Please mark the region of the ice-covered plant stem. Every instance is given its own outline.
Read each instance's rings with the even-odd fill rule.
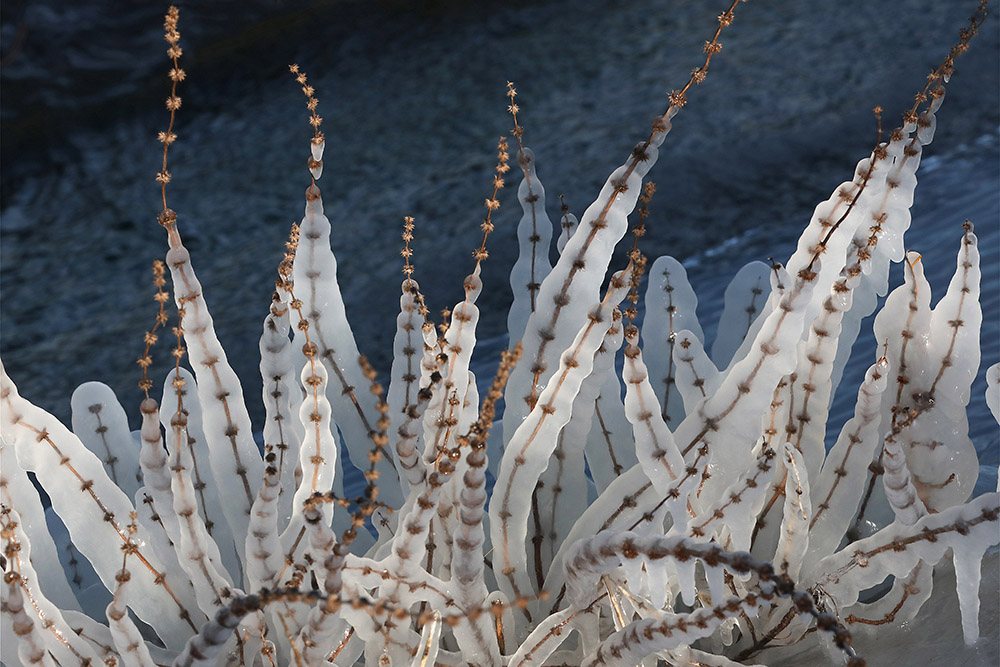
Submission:
[[[252,425],[238,379],[214,330],[208,299],[183,240],[183,217],[167,206],[168,160],[183,79],[177,8],[166,17],[171,86],[159,181],[168,253],[154,270],[159,308],[141,358],[139,430],[131,433],[124,407],[105,385],[89,382],[74,392],[72,429],[27,401],[0,364],[0,547],[3,567],[2,658],[5,665],[299,665],[487,666],[744,664],[771,661],[773,647],[820,641],[834,663],[864,666],[860,647],[873,631],[925,614],[937,564],[953,561],[965,643],[977,643],[981,562],[1000,534],[1000,492],[971,496],[979,467],[965,411],[980,362],[980,258],[972,222],[955,229],[955,275],[934,307],[921,256],[903,245],[922,152],[931,141],[953,66],[984,20],[985,1],[902,120],[813,213],[787,263],[752,263],[735,274],[713,344],[707,344],[683,264],[667,255],[649,263],[639,249],[655,188],[647,179],[676,116],[705,77],[740,2],[722,12],[697,68],[579,218],[564,207],[554,249],[540,162],[529,147],[513,83],[506,89],[520,175],[519,257],[510,276],[509,342],[491,384],[471,371],[480,318],[497,316],[479,305],[488,237],[503,220],[500,194],[509,175],[512,143],[502,137],[463,299],[432,322],[410,249],[417,223],[404,218],[403,279],[388,387],[380,385],[348,323],[320,185],[326,142],[315,91],[297,65],[290,69],[305,95],[312,127],[303,218],[291,230],[259,341],[264,425]],[[863,320],[888,293],[872,327],[880,348],[857,389],[853,417],[833,424],[829,410]],[[177,314],[170,325],[175,362],[158,400],[147,372],[157,339],[167,330],[171,292]],[[987,402],[997,418],[1000,366],[987,369]],[[628,266],[613,267],[613,250],[632,228]],[[905,282],[889,291],[888,266],[903,261]],[[643,315],[639,313],[641,277],[648,267]],[[362,481],[344,485],[352,466]]]

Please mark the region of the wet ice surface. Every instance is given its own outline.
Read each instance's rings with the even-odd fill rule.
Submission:
[[[962,633],[958,602],[955,592],[955,577],[948,558],[935,571],[934,592],[916,619],[899,627],[880,627],[868,632],[852,629],[855,647],[871,666],[919,665],[923,667],[949,667],[956,664],[965,667],[994,667],[1000,663],[1000,644],[997,640],[997,629],[1000,625],[1000,597],[996,593],[999,585],[1000,559],[995,550],[984,558],[979,623],[981,637],[974,647],[966,646],[961,639]],[[805,665],[841,664],[839,657],[819,646],[804,645],[772,650],[762,654],[761,659],[774,667],[797,667]]]
[[[308,135],[304,100],[284,66],[299,61],[316,87],[328,142],[321,186],[334,233],[341,287],[360,347],[386,375],[398,301],[401,218],[417,217],[416,275],[435,310],[460,300],[490,183],[495,139],[509,128],[503,95],[507,79],[517,83],[527,144],[535,151],[554,219],[560,193],[578,216],[665,105],[665,92],[685,81],[720,10],[701,2],[646,0],[612,8],[601,2],[482,3],[474,9],[395,12],[348,2],[306,11],[214,4],[211,9],[182,7],[181,28],[186,71],[169,196],[230,360],[239,374],[255,425],[261,421],[257,343],[288,225],[302,213]],[[19,14],[5,5],[3,20],[3,180],[0,216],[0,353],[21,394],[68,422],[71,390],[88,379],[109,383],[135,420],[141,335],[153,322],[149,264],[165,254],[165,236],[157,224],[159,158],[154,134],[165,127],[166,68],[158,9],[135,5],[109,13],[110,4],[48,2],[27,3],[26,35],[18,57],[8,61],[9,46],[18,43]],[[684,262],[699,298],[699,317],[710,341],[728,280],[747,260],[787,259],[814,206],[849,176],[875,140],[870,107],[881,104],[889,126],[947,50],[973,3],[781,1],[743,4],[705,83],[692,92],[650,176],[658,185],[643,251],[652,258],[668,252]],[[998,145],[998,20],[993,15],[959,64],[941,112],[935,142],[925,149],[906,246],[923,254],[936,301],[947,287],[965,218],[975,222],[983,260],[983,369],[1000,359],[1000,163]],[[503,192],[485,273],[476,374],[488,381],[503,345],[519,208],[512,187]],[[971,393],[970,433],[983,465],[977,493],[996,487],[1000,434],[984,403],[982,371]],[[830,417],[833,435],[853,408],[853,394],[874,354],[875,343],[866,322]],[[170,361],[165,340],[158,345],[157,377]],[[984,616],[983,629],[996,645],[996,623]]]

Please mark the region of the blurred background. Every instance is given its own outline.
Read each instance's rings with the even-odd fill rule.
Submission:
[[[527,143],[535,152],[551,218],[558,220],[558,193],[579,216],[665,106],[667,92],[684,85],[727,2],[692,0],[468,2],[216,2],[179,2],[184,70],[168,192],[228,356],[242,379],[252,417],[261,424],[257,343],[289,225],[302,216],[310,128],[304,98],[286,66],[298,62],[316,88],[327,143],[321,187],[334,230],[340,284],[360,347],[383,375],[388,372],[400,284],[399,236],[404,214],[416,217],[415,273],[434,312],[461,299],[491,182],[497,138],[510,130],[504,84],[515,81]],[[0,7],[0,354],[20,393],[68,423],[70,392],[85,380],[110,384],[135,420],[139,355],[156,311],[149,267],[167,248],[157,222],[160,148],[155,135],[167,125],[168,64],[161,24],[167,4],[121,0],[5,0]],[[650,258],[669,253],[686,262],[710,338],[728,280],[746,260],[788,257],[813,208],[851,175],[876,142],[873,106],[882,105],[890,129],[952,45],[976,3],[927,0],[759,0],[741,5],[703,84],[691,92],[650,176],[658,185],[643,250]],[[939,299],[952,272],[965,217],[976,222],[984,255],[984,368],[1000,359],[998,251],[1000,244],[1000,22],[995,12],[957,65],[932,145],[925,150],[907,246],[923,252]],[[520,207],[508,186],[489,245],[477,372],[490,376],[504,339]],[[972,429],[990,480],[995,484],[999,435],[984,406],[982,377],[973,392]],[[855,389],[875,347],[862,331],[857,371],[842,386]],[[154,351],[158,379],[171,360],[165,340]]]

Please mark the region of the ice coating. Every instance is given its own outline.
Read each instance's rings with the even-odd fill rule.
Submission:
[[[141,473],[139,468],[138,453],[132,439],[125,411],[111,389],[102,383],[90,382],[81,385],[75,390],[71,399],[72,412],[72,430],[89,449],[102,459],[111,479],[129,496],[133,496],[141,484]]]
[[[112,602],[108,604],[105,612],[114,646],[127,664],[137,667],[155,667],[155,663],[150,651],[138,628],[128,613],[127,601],[130,597],[130,588],[127,577],[122,576]]]
[[[160,422],[166,434],[172,431],[171,421],[177,412],[182,412],[186,421],[183,429],[186,433],[185,460],[190,469],[188,474],[192,488],[192,499],[196,501],[197,512],[208,536],[215,545],[211,548],[218,551],[222,565],[232,577],[238,576],[241,567],[234,537],[222,511],[219,496],[220,488],[214,479],[209,460],[209,453],[202,426],[202,413],[200,404],[196,399],[196,382],[194,377],[186,368],[180,368],[179,375],[183,383],[178,389],[173,386],[174,374],[169,372],[163,383],[163,403],[160,408]],[[171,443],[167,439],[167,449],[171,452]]]
[[[162,533],[169,543],[179,543],[180,537],[178,519],[174,511],[172,489],[166,449],[163,443],[159,420],[159,406],[154,399],[145,399],[140,406],[142,417],[140,433],[141,440],[140,463],[144,484],[137,495],[141,494],[145,502],[139,504],[148,506],[149,519],[143,521],[143,525],[150,526],[150,520],[156,515],[156,527],[151,529]]]
[[[11,642],[5,642],[15,649],[17,653],[4,651],[3,656],[13,665],[18,658],[29,664],[37,664],[43,667],[55,667],[55,662],[50,655],[33,619],[24,610],[24,597],[16,581],[9,581],[3,588],[3,598],[4,612],[3,619],[3,628],[18,638],[17,647],[13,646]]]
[[[199,605],[202,609],[213,609],[222,605],[223,592],[232,588],[232,583],[222,564],[218,544],[210,537],[205,523],[198,510],[198,503],[192,478],[195,468],[188,439],[187,422],[188,417],[184,411],[182,397],[170,391],[170,386],[174,385],[175,391],[184,389],[175,385],[175,377],[168,376],[160,418],[165,430],[174,514],[177,518],[179,540],[178,561],[185,572],[192,580]]]
[[[917,125],[908,122],[885,145],[885,160],[891,164],[885,177],[885,186],[878,201],[873,203],[872,217],[878,222],[877,244],[870,248],[871,257],[864,267],[854,294],[854,304],[844,316],[842,341],[839,346],[832,376],[833,388],[837,387],[860,329],[862,319],[872,314],[877,306],[877,297],[888,293],[888,274],[890,262],[899,262],[903,256],[903,236],[911,221],[910,209],[917,181],[915,175],[920,163],[922,146],[930,143],[936,121],[934,114],[944,99],[944,89],[940,88],[938,97],[933,100],[928,111],[921,115],[917,136],[912,136]],[[869,232],[863,224],[856,232],[856,240],[862,241]]]
[[[615,370],[615,358],[624,341],[624,328],[620,323],[609,328],[604,342],[595,355],[594,368],[587,382],[581,389],[581,393],[590,390],[589,382],[598,383],[598,394],[594,400],[591,428],[587,436],[586,455],[597,491],[602,493],[614,479],[637,463],[635,451],[628,438],[631,427],[624,414],[623,393],[620,379]],[[620,313],[612,314],[620,321]]]
[[[301,235],[293,266],[295,296],[303,302],[302,312],[310,324],[309,335],[318,348],[318,355],[329,373],[328,399],[334,410],[333,416],[353,462],[363,466],[370,446],[368,436],[377,421],[374,396],[366,389],[369,385],[358,363],[359,351],[347,318],[337,278],[337,262],[330,245],[331,231],[330,221],[324,214],[319,188],[312,184],[306,192],[305,214],[301,222]],[[403,500],[397,473],[389,457],[384,459],[376,466],[380,473],[380,492],[382,499],[394,506],[400,506]],[[299,348],[306,343],[304,331],[296,330],[294,345]],[[351,401],[338,400],[346,392],[350,393]]]
[[[35,647],[44,647],[45,651],[50,651],[59,662],[89,659],[97,660],[97,653],[84,640],[78,637],[64,618],[58,606],[46,597],[39,584],[39,579],[32,558],[30,540],[21,527],[21,517],[15,507],[8,506],[0,522],[3,532],[4,554],[15,554],[8,570],[17,574],[17,579],[5,576],[6,582],[14,586],[5,590],[8,605],[26,598],[29,605],[37,610],[40,617],[45,620],[43,626],[37,628],[37,635],[32,635],[36,641]],[[24,624],[26,620],[22,617],[14,620],[14,625]],[[5,457],[9,465],[13,452]],[[18,615],[15,608],[12,612]]]
[[[511,658],[509,667],[541,667],[565,639],[561,630],[557,632],[553,629],[560,629],[568,624],[570,620],[576,618],[579,613],[571,609],[567,609],[555,614],[552,614],[534,628]]]
[[[1000,423],[1000,363],[992,365],[986,372],[987,387],[985,394],[986,403],[997,422]]]
[[[645,297],[645,313],[642,325],[643,353],[653,389],[659,399],[661,414],[668,426],[676,426],[683,419],[684,411],[679,389],[675,384],[674,352],[676,333],[686,329],[704,343],[704,337],[696,312],[697,298],[682,264],[671,256],[663,256],[656,259],[648,271],[649,279]]]
[[[515,369],[508,384],[508,399],[503,421],[505,438],[509,439],[534,406],[533,401],[555,371],[560,351],[567,348],[586,319],[588,311],[597,300],[601,283],[606,274],[614,247],[627,231],[627,216],[634,208],[642,188],[642,179],[657,160],[658,150],[670,128],[669,119],[664,119],[662,129],[655,131],[645,143],[638,145],[625,163],[610,175],[594,203],[583,214],[579,229],[568,241],[556,265],[542,283],[538,295],[539,307],[529,318],[523,339],[523,361]]]
[[[453,447],[456,438],[465,433],[478,414],[478,401],[474,378],[468,369],[476,340],[476,328],[481,313],[475,303],[482,286],[477,265],[473,274],[466,278],[466,299],[455,305],[451,312],[451,320],[446,332],[438,342],[442,361],[437,362],[436,369],[442,379],[431,389],[432,394],[423,415],[424,435],[424,462],[432,462]]]
[[[974,499],[965,505],[952,507],[935,514],[928,514],[911,526],[896,522],[870,537],[852,544],[850,548],[823,559],[818,566],[825,573],[815,582],[846,608],[855,603],[861,591],[882,581],[889,575],[902,576],[912,571],[919,561],[935,564],[952,548],[956,552],[955,565],[960,595],[966,597],[961,605],[967,642],[974,624],[966,618],[974,611],[970,593],[978,588],[980,556],[996,538],[1000,513],[1000,494],[989,493]]]
[[[770,267],[763,262],[755,261],[747,264],[739,270],[730,282],[724,294],[724,308],[719,321],[718,332],[711,349],[711,357],[716,367],[726,368],[743,342],[753,323],[762,311],[770,293]]]
[[[120,565],[119,551],[107,549],[107,545],[124,542],[124,531],[121,522],[133,509],[130,499],[108,478],[101,462],[67,429],[52,416],[20,397],[1,365],[0,374],[3,409],[0,413],[6,442],[14,447],[19,465],[34,474],[42,485],[49,490],[52,506],[68,527],[75,546],[93,565],[105,586],[110,589]],[[173,590],[183,588],[180,580],[175,581],[165,572],[157,555],[140,549],[148,565],[134,572],[135,586],[142,592],[133,608],[138,616],[153,627],[168,646],[180,646],[193,628],[178,615],[162,613],[163,609],[186,610],[181,601],[170,596]],[[142,543],[146,542],[145,532],[141,528],[136,538]],[[188,612],[188,618],[198,618],[200,614]],[[64,456],[71,465],[62,464]]]
[[[808,470],[803,456],[796,448],[785,443],[783,452],[786,473],[785,482],[785,497],[778,545],[772,561],[779,570],[797,582],[809,542],[809,524],[812,513],[809,484]]]
[[[434,610],[431,621],[424,625],[420,639],[418,652],[413,657],[410,667],[422,667],[429,664],[435,665],[440,647],[440,640],[442,623],[440,613]]]
[[[274,585],[283,565],[284,560],[278,530],[278,499],[281,487],[277,467],[271,464],[266,467],[262,485],[258,488],[251,515],[250,530],[246,537],[246,547],[247,561],[245,569],[248,588],[254,590]]]
[[[659,403],[653,390],[641,351],[637,344],[637,335],[625,336],[628,343],[625,352],[625,366],[623,377],[626,383],[626,394],[625,403],[626,415],[633,427],[633,433],[638,460],[644,471],[659,493],[667,495],[673,481],[681,475],[684,464],[681,454],[658,408]]]
[[[978,255],[975,236],[969,228],[963,235],[955,274],[946,294],[931,312],[930,306],[931,292],[918,254],[909,253],[905,285],[893,291],[875,322],[876,337],[890,341],[887,348],[890,362],[899,366],[900,378],[889,397],[883,399],[883,419],[892,411],[908,410],[905,427],[898,436],[917,491],[928,506],[936,510],[967,500],[978,475],[975,459],[958,453],[972,451],[965,408],[969,399],[971,383],[979,364],[978,341],[982,315],[978,302],[979,286]],[[892,425],[902,424],[900,417],[895,417]]]
[[[705,399],[688,415],[673,434],[688,464],[702,466],[708,463],[714,477],[699,492],[711,498],[714,489],[750,464],[752,446],[758,436],[741,426],[763,415],[770,398],[762,392],[753,392],[752,387],[758,382],[766,386],[773,386],[794,366],[795,348],[804,326],[805,309],[815,284],[800,278],[781,296],[776,309],[765,319],[746,356],[733,364],[716,392]],[[699,452],[708,449],[709,461]]]
[[[394,453],[401,472],[401,483],[405,485],[404,490],[408,491],[410,487],[421,483],[425,475],[424,467],[417,465],[416,443],[422,434],[418,427],[421,422],[416,411],[422,410],[426,403],[418,398],[421,361],[424,343],[421,331],[423,317],[419,311],[419,286],[415,280],[409,278],[403,282],[400,299],[400,312],[398,316],[393,346],[394,350],[387,401],[392,406],[397,406],[396,410],[390,413],[389,446]]]
[[[188,252],[181,243],[179,234],[174,230],[166,260],[175,288],[174,296],[179,308],[186,310],[183,325],[188,355],[198,382],[198,400],[203,411],[202,423],[209,450],[209,462],[214,476],[219,479],[238,478],[243,494],[223,494],[220,501],[225,517],[234,535],[244,535],[247,530],[254,492],[262,477],[263,467],[260,454],[252,437],[252,429],[239,380],[227,361],[224,349],[216,336],[202,287],[195,274]],[[242,559],[244,544],[238,541],[236,545]]]
[[[597,397],[600,392],[600,385],[607,375],[598,372],[598,364],[607,361],[608,354],[601,352],[614,331],[621,332],[620,313],[614,311],[611,318],[619,324],[610,327],[601,346],[595,353],[594,368],[583,382],[574,400],[570,420],[561,430],[548,465],[539,478],[532,501],[532,517],[531,540],[533,548],[529,556],[532,572],[543,572],[575,521],[586,506],[590,484],[580,482],[587,479],[585,472],[585,446],[593,423]]]
[[[298,467],[302,470],[302,475],[293,497],[291,519],[281,532],[281,545],[287,559],[295,550],[305,548],[302,539],[305,529],[304,507],[307,500],[316,493],[325,493],[333,487],[339,450],[334,434],[337,425],[326,393],[328,378],[326,367],[317,361],[307,360],[303,366],[300,375],[302,386],[309,387],[310,391],[300,405],[299,418],[303,424],[308,424],[299,451]],[[328,505],[320,508],[325,520],[329,524],[333,514],[332,506]]]
[[[623,299],[630,288],[625,278],[631,267],[613,276],[608,292],[599,307],[592,310],[587,324],[581,327],[572,345],[563,353],[556,376],[558,380],[541,393],[537,404],[508,442],[501,464],[490,509],[491,535],[497,558],[503,562],[502,571],[509,572],[498,582],[506,595],[522,595],[535,588],[527,576],[525,542],[530,503],[523,492],[515,492],[515,484],[519,487],[534,483],[545,468],[549,457],[556,444],[556,435],[570,419],[573,402],[582,382],[592,370],[594,355],[603,340],[612,320],[612,312]]]
[[[812,503],[815,510],[810,522],[811,532],[808,557],[814,560],[824,557],[836,549],[853,518],[863,493],[869,465],[873,459],[881,437],[881,420],[880,399],[888,384],[890,367],[887,359],[880,359],[867,370],[864,382],[859,388],[854,415],[842,428],[835,444],[828,454],[818,477],[811,489]]]
[[[691,413],[700,402],[716,391],[723,377],[705,352],[702,342],[694,333],[687,330],[681,330],[675,334],[676,343],[673,347],[674,382],[676,389],[682,400],[685,413]]]
[[[28,478],[25,470],[17,463],[13,443],[6,443],[0,438],[0,504],[17,510],[21,529],[29,542],[35,569],[43,575],[37,582],[48,599],[61,610],[80,610],[80,605],[67,579],[65,571],[60,563],[56,546],[45,518],[45,512],[38,494]]]
[[[265,422],[263,426],[263,436],[265,456],[269,450],[276,455],[274,463],[281,489],[277,501],[277,511],[283,522],[288,520],[292,513],[292,494],[290,490],[295,488],[295,474],[299,453],[298,449],[304,432],[301,424],[291,416],[297,414],[303,397],[298,385],[297,372],[293,364],[294,356],[289,335],[291,325],[290,298],[286,291],[278,289],[275,293],[267,316],[264,321],[259,346],[261,356],[260,369],[262,380],[262,398],[265,411]]]
[[[557,254],[561,255],[569,239],[575,232],[578,228],[579,222],[576,216],[569,212],[569,207],[564,205],[563,211],[560,220],[560,225],[561,231],[556,243]]]
[[[516,194],[522,209],[522,216],[517,227],[519,254],[510,274],[510,282],[514,297],[508,316],[508,331],[511,347],[522,338],[528,318],[535,311],[539,287],[552,268],[549,259],[553,225],[545,209],[545,189],[536,173],[534,152],[524,147],[517,155],[517,160],[524,174]]]

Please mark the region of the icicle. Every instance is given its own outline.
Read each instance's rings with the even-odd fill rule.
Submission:
[[[787,474],[785,482],[785,499],[778,546],[773,561],[780,571],[797,581],[809,541],[809,522],[812,512],[808,474],[804,458],[800,452],[788,444],[783,447]]]
[[[4,588],[3,607],[5,614],[10,616],[11,622],[11,629],[17,638],[17,656],[26,663],[43,667],[55,667],[56,663],[50,655],[49,650],[42,638],[33,619],[24,610],[24,599],[17,580],[9,580]],[[8,639],[5,643],[12,641]]]
[[[549,250],[551,244],[552,224],[545,209],[545,190],[536,173],[534,152],[525,147],[517,156],[517,160],[523,171],[524,176],[519,186],[517,194],[523,213],[517,228],[517,235],[520,247],[518,258],[511,271],[510,282],[514,297],[508,316],[509,341],[511,347],[522,338],[529,316],[535,312],[539,286],[550,271]]]
[[[625,416],[621,382],[615,368],[615,360],[624,338],[620,311],[613,313],[615,322],[609,330],[594,360],[594,369],[585,384],[581,388],[581,393],[588,391],[589,382],[597,383],[599,393],[593,402],[593,415],[586,446],[586,457],[598,493],[603,492],[618,476],[638,463],[634,447],[630,441],[631,426]]]
[[[274,452],[276,459],[272,465],[276,467],[280,484],[280,493],[277,499],[277,511],[276,520],[277,530],[283,530],[290,519],[292,512],[292,490],[297,486],[294,478],[303,432],[302,425],[294,416],[298,414],[302,400],[302,393],[298,385],[293,359],[293,352],[289,335],[290,327],[289,298],[283,290],[279,290],[272,301],[269,314],[265,319],[259,345],[261,357],[262,397],[265,410],[265,421],[263,427],[263,439],[265,450]]]
[[[508,442],[536,403],[539,394],[556,371],[561,351],[568,349],[576,334],[586,323],[589,311],[599,299],[599,290],[608,268],[614,247],[627,231],[627,216],[634,208],[642,189],[642,180],[657,159],[658,149],[670,128],[670,118],[661,118],[647,141],[637,145],[625,163],[611,174],[596,200],[583,215],[581,229],[570,238],[556,265],[542,284],[537,299],[538,307],[528,320],[523,339],[523,361],[515,368],[508,385],[504,418],[504,437]]]
[[[843,426],[837,441],[827,456],[818,479],[812,486],[812,504],[815,509],[810,524],[809,560],[814,560],[830,554],[838,547],[860,504],[868,471],[880,441],[880,426],[881,422],[880,399],[888,384],[890,371],[888,360],[883,358],[870,367],[858,392],[854,416]]]
[[[986,544],[971,542],[965,545],[955,547],[953,553],[956,581],[956,586],[962,618],[962,626],[965,643],[970,646],[975,644],[979,638],[979,628],[978,621],[980,606],[980,591],[982,560],[987,547]]]
[[[58,607],[46,598],[38,584],[38,578],[31,555],[31,545],[20,524],[21,518],[15,507],[3,507],[0,513],[0,534],[2,538],[2,553],[10,560],[5,568],[4,579],[8,586],[6,592],[8,596],[7,605],[14,617],[13,621],[15,633],[21,636],[19,640],[19,654],[22,646],[34,655],[41,646],[54,657],[57,664],[84,663],[90,659],[96,666],[100,661],[97,654],[89,644],[78,636],[66,622]],[[25,597],[29,607],[26,612],[22,610]],[[18,629],[26,630],[23,635]]]
[[[674,385],[683,402],[683,410],[685,414],[693,412],[699,403],[715,392],[724,378],[706,353],[699,337],[687,330],[681,330],[675,335],[676,343],[673,347]]]
[[[389,447],[394,451],[408,490],[411,485],[420,485],[425,475],[424,470],[417,462],[416,447],[420,421],[414,415],[427,404],[419,398],[420,363],[423,341],[421,330],[423,319],[420,311],[422,299],[417,282],[409,277],[403,282],[393,348],[393,359],[390,375],[390,382],[386,400],[390,407]]]
[[[293,276],[297,296],[303,303],[303,314],[310,324],[309,337],[316,346],[317,357],[327,369],[331,380],[326,389],[333,416],[352,460],[357,465],[366,465],[370,444],[368,436],[374,429],[377,418],[374,396],[365,389],[369,384],[360,367],[358,347],[347,319],[343,300],[337,280],[337,261],[330,247],[331,224],[323,212],[323,204],[319,188],[312,184],[306,191],[305,215],[302,220],[300,243],[296,253]],[[399,507],[403,500],[397,473],[390,457],[384,457],[375,468],[379,471],[379,499],[393,507]],[[305,333],[299,330],[295,337],[295,346],[300,347],[306,342]]]
[[[203,295],[204,291],[194,272],[187,249],[182,244],[175,230],[170,236],[171,246],[165,260],[171,272],[178,307],[185,310],[183,326],[188,355],[198,380],[198,396],[203,412],[203,425],[210,455],[209,460],[215,479],[238,479],[240,492],[236,490],[222,495],[220,503],[233,535],[246,535],[254,492],[262,477],[263,464],[255,443],[239,380],[229,364],[223,348],[215,334],[213,322]],[[243,543],[236,544],[242,560]]]
[[[577,482],[584,479],[584,448],[592,445],[587,440],[595,428],[600,429],[593,443],[601,445],[590,450],[600,454],[606,466],[598,473],[595,465],[591,464],[591,472],[596,475],[612,476],[618,457],[613,445],[598,424],[605,418],[596,421],[598,399],[602,392],[602,385],[612,378],[616,389],[618,384],[614,369],[615,354],[621,345],[623,328],[621,311],[616,308],[612,313],[612,324],[594,358],[594,369],[583,382],[573,404],[570,420],[559,434],[555,450],[535,489],[532,507],[534,529],[532,539],[534,551],[530,558],[533,572],[544,572],[576,520],[587,506],[587,485]],[[635,450],[626,440],[620,449]],[[634,462],[634,454],[628,462]]]
[[[120,521],[133,510],[130,499],[109,479],[100,461],[67,429],[52,416],[21,398],[0,364],[0,399],[3,405],[0,415],[5,441],[14,445],[19,463],[28,471],[34,472],[39,482],[49,493],[53,507],[66,524],[75,545],[93,565],[105,586],[110,589],[120,565],[118,551],[107,546],[125,542],[125,533]],[[193,621],[199,614],[192,615],[176,595],[182,586],[165,573],[158,557],[148,549],[139,549],[145,567],[137,568],[133,576],[138,593],[133,609],[140,618],[152,626],[168,647],[179,646],[194,628]],[[146,534],[141,529],[136,540],[147,544]]]
[[[38,492],[15,457],[14,446],[0,439],[0,503],[3,507],[16,508],[19,514],[19,524],[31,549],[31,561],[36,572],[40,573],[38,584],[47,598],[61,610],[80,610],[80,605],[67,579],[65,570],[60,562],[56,545],[49,528]]]
[[[422,629],[418,651],[410,664],[410,667],[423,667],[436,664],[437,659],[440,646],[440,639],[442,626],[441,615],[437,610],[434,610],[430,621],[426,623]]]
[[[661,256],[654,262],[648,272],[649,282],[645,296],[645,313],[642,326],[643,353],[653,389],[659,399],[661,416],[668,426],[676,427],[684,417],[684,406],[675,381],[674,353],[676,334],[686,329],[702,343],[704,338],[696,312],[697,298],[687,278],[686,271],[680,262],[669,256]]]
[[[742,267],[728,285],[724,295],[724,308],[719,321],[716,337],[712,347],[711,358],[717,368],[724,368],[728,366],[734,354],[743,342],[755,320],[762,311],[770,293],[770,267],[763,262],[753,261]]]
[[[627,331],[626,338],[628,344],[625,351],[625,364],[623,375],[627,390],[625,401],[626,415],[633,427],[633,434],[638,461],[659,494],[667,495],[673,482],[681,475],[684,467],[683,458],[665,422],[658,409],[659,403],[653,389],[635,333],[630,336]],[[678,498],[667,506],[676,519],[683,521],[686,514],[682,499]]]
[[[168,376],[164,389],[164,403],[161,407],[160,418],[165,428],[174,511],[179,529],[179,542],[175,542],[179,563],[192,580],[200,608],[204,611],[214,610],[223,603],[223,599],[232,587],[232,582],[223,568],[218,545],[212,539],[198,509],[198,502],[192,477],[194,464],[189,447],[187,425],[188,416],[183,406],[182,398],[175,393],[183,388],[183,379],[171,372]]]
[[[141,477],[138,458],[138,451],[134,445],[125,412],[111,388],[99,382],[89,382],[78,386],[71,397],[72,417],[72,429],[82,442],[102,460],[111,479],[129,496],[133,496],[141,484]]]
[[[591,311],[587,324],[580,329],[574,341],[562,355],[554,382],[548,385],[539,397],[537,404],[508,443],[503,457],[490,508],[491,534],[501,589],[511,596],[526,595],[535,589],[528,577],[525,542],[531,497],[523,492],[523,488],[533,488],[555,446],[558,433],[571,417],[572,405],[583,381],[592,370],[594,355],[610,326],[612,310],[623,300],[629,288],[625,277],[631,269],[631,265],[625,271],[615,274],[602,304]]]

